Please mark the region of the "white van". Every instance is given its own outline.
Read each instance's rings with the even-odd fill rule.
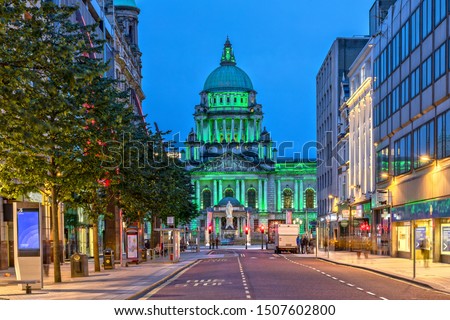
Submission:
[[[275,224],[275,253],[281,253],[281,251],[289,251],[293,253],[298,253],[297,238],[299,235],[299,224]]]

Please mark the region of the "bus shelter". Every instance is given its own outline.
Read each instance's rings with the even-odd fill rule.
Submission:
[[[166,260],[170,262],[179,262],[180,254],[180,234],[181,230],[174,228],[159,228],[153,230],[159,233],[160,243],[158,250],[159,255],[161,259]]]

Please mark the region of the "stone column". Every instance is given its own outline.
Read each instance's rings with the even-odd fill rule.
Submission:
[[[200,125],[200,136],[198,138],[199,142],[200,141],[206,140],[204,138],[204,120],[205,119],[201,118]]]
[[[214,179],[213,182],[213,206],[217,204],[218,203],[217,196],[217,180]]]
[[[267,204],[268,198],[268,179],[264,179],[264,208],[262,208],[266,211],[268,211],[268,202]]]
[[[226,141],[227,141],[227,137],[226,124],[226,119],[222,119],[223,135],[224,138],[222,138]]]
[[[238,138],[239,142],[238,140],[239,143],[242,139],[243,122],[243,119],[239,119],[239,125]]]
[[[281,212],[282,205],[281,202],[281,180],[277,180],[277,211]],[[281,179],[280,177],[279,179]]]
[[[304,202],[304,192],[303,188],[304,188],[303,184],[303,180],[300,180],[299,183],[300,185],[299,190],[300,188],[299,194],[300,192],[300,202],[299,200],[300,205],[299,209],[302,211],[303,211],[306,205]]]
[[[235,128],[234,121],[234,117],[231,121],[231,131],[230,138],[230,142],[234,141]]]
[[[239,202],[241,197],[240,190],[240,180],[236,180],[236,198]]]
[[[262,181],[260,178],[258,181],[258,191],[257,208],[261,210],[262,210]]]
[[[242,183],[241,188],[241,204],[245,206],[245,201],[246,197],[245,194],[246,190],[245,185],[245,180],[241,180]]]
[[[298,181],[296,180],[294,180],[294,211],[298,211],[299,209],[299,198],[298,185]]]
[[[220,139],[220,133],[218,129],[218,123],[217,119],[214,119],[215,133],[216,137],[216,141],[221,142],[219,141]]]
[[[201,186],[200,185],[200,181],[198,180],[196,180],[195,184],[196,200],[198,207],[199,208],[201,208],[201,194],[200,190]]]

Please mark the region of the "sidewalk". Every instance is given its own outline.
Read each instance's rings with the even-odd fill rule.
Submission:
[[[114,269],[110,269],[104,270],[102,265],[100,272],[94,272],[94,263],[93,259],[89,259],[88,265],[89,269],[89,276],[85,277],[71,277],[70,261],[61,265],[61,269],[62,283],[54,283],[53,268],[51,264],[48,276],[44,275],[44,284],[41,290],[33,289],[31,294],[26,294],[25,290],[21,290],[17,284],[11,285],[2,284],[1,281],[7,279],[16,279],[14,268],[0,271],[0,300],[4,299],[9,300],[128,300],[151,288],[158,286],[171,276],[187,268],[199,259],[208,258],[209,250],[204,249],[199,252],[182,252],[179,263],[171,263],[170,261],[157,258],[150,260],[144,261],[138,264],[131,264],[127,267],[116,264]],[[10,277],[5,277],[6,272],[10,274]]]
[[[358,259],[356,252],[340,251],[329,251],[331,252],[318,251],[317,258],[339,264],[352,266],[372,271],[392,277],[421,285],[427,286],[438,290],[450,293],[450,264],[429,262],[429,266],[425,268],[423,260],[416,260],[415,275],[413,279],[414,267],[413,260],[401,258],[394,258],[386,256],[381,256],[369,254],[368,258],[365,258],[363,254]]]
[[[179,263],[172,263],[158,259],[150,260],[136,265],[124,266],[116,265],[114,269],[106,270],[102,267],[100,272],[94,272],[94,264],[92,259],[89,260],[89,277],[71,278],[70,262],[66,262],[61,266],[62,278],[62,283],[54,283],[52,266],[50,268],[49,275],[44,277],[44,286],[42,290],[33,289],[31,294],[27,294],[16,285],[6,285],[1,283],[3,279],[15,279],[14,269],[0,270],[0,299],[15,300],[128,300],[138,296],[142,292],[158,286],[173,275],[187,268],[200,259],[214,258],[214,255],[208,256],[209,248],[202,248],[200,252],[182,252]],[[413,261],[408,259],[393,258],[384,256],[370,255],[366,259],[363,254],[359,259],[355,252],[337,251],[324,252],[319,250],[317,258],[334,263],[356,267],[364,269],[450,293],[450,264],[436,263],[430,263],[428,268],[424,267],[423,261],[416,261],[416,276],[413,280]],[[299,254],[295,256],[314,258],[317,254]],[[243,247],[227,246],[219,249],[243,249]],[[249,250],[262,250],[259,246],[252,245]],[[10,273],[10,277],[5,277],[5,273]]]

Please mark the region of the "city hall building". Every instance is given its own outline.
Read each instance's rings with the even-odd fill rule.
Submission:
[[[301,234],[315,230],[316,212],[316,162],[298,160],[280,161],[269,131],[264,127],[262,105],[257,102],[257,94],[250,78],[241,68],[237,67],[231,43],[228,38],[225,43],[219,66],[207,77],[200,95],[200,103],[195,106],[194,121],[195,126],[188,136],[182,158],[186,161],[187,169],[191,172],[193,184],[195,188],[195,201],[201,211],[200,216],[190,224],[191,230],[200,231],[200,240],[208,245],[210,239],[219,238],[222,243],[244,243],[246,238],[245,231],[247,225],[250,230],[248,240],[261,239],[260,227],[263,226],[270,242],[273,238],[274,225],[288,221],[301,224]],[[232,209],[226,210],[231,205]]]

